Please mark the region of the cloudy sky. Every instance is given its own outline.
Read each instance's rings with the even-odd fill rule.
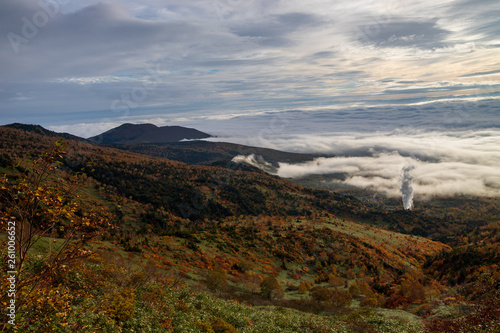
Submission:
[[[372,158],[368,163],[385,163],[396,156],[414,159],[413,163],[466,163],[461,167],[450,165],[464,177],[474,173],[468,166],[481,165],[477,188],[484,186],[497,191],[498,175],[488,168],[498,161],[500,81],[500,6],[497,0],[376,0],[299,0],[124,0],[117,2],[90,0],[1,0],[0,9],[0,124],[15,122],[36,123],[58,131],[65,131],[85,137],[95,135],[125,122],[191,126],[219,136],[225,140],[295,151],[328,152],[358,158]],[[321,162],[331,172],[335,163]],[[305,173],[293,167],[287,174]],[[469,160],[459,160],[464,153]],[[425,147],[435,153],[424,153]],[[417,167],[415,173],[424,172]]]
[[[479,99],[498,96],[500,89],[500,24],[500,7],[497,0],[463,0],[349,1],[321,0],[307,1],[249,0],[127,0],[116,2],[85,0],[1,0],[0,7],[0,103],[1,122],[30,122],[45,125],[78,125],[72,131],[83,136],[81,123],[98,124],[153,120],[166,123],[207,115],[222,117],[266,111],[309,110],[386,104],[395,105],[446,100]]]

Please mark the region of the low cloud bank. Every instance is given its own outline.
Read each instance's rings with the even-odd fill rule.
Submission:
[[[417,199],[433,196],[473,195],[482,196],[500,196],[500,137],[500,131],[490,130],[486,131],[469,131],[457,133],[416,133],[410,134],[394,133],[363,135],[326,136],[320,137],[302,135],[274,141],[281,150],[318,152],[338,155],[330,158],[323,157],[304,163],[295,164],[287,163],[280,163],[276,171],[270,173],[287,178],[299,178],[314,174],[345,174],[343,183],[360,188],[374,190],[392,197],[400,197],[404,190],[406,194],[405,207],[411,207],[412,193]],[[412,165],[412,170],[404,169]],[[260,167],[258,163],[253,165]]]

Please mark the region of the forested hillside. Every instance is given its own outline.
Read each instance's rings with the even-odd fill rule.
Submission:
[[[18,238],[23,264],[18,270],[18,322],[23,331],[179,332],[447,332],[456,327],[466,331],[497,332],[499,296],[498,223],[487,222],[468,230],[457,245],[458,235],[452,234],[455,222],[440,214],[385,209],[364,203],[352,196],[302,186],[256,171],[233,170],[226,167],[192,165],[96,145],[83,141],[58,141],[52,136],[0,126],[0,170],[3,174],[0,205],[2,228],[6,230],[7,222],[15,220],[18,227],[32,227],[31,238]],[[454,239],[449,245],[421,237],[433,233]]]
[[[107,144],[105,146],[129,151],[155,157],[159,157],[191,164],[210,165],[220,166],[228,168],[237,168],[236,164],[230,162],[236,155],[247,155],[254,154],[262,157],[268,162],[276,166],[278,162],[297,163],[309,161],[320,156],[315,154],[303,154],[284,152],[271,149],[247,146],[223,142],[193,141],[179,142],[156,144]]]

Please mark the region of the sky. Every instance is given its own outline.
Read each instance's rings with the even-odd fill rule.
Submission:
[[[173,122],[196,116],[219,116],[299,109],[307,110],[388,104],[397,105],[444,100],[477,99],[500,96],[500,26],[498,22],[500,7],[497,0],[474,1],[470,0],[400,1],[382,1],[356,0],[351,1],[199,0],[155,0],[108,2],[89,0],[1,0],[0,10],[0,108],[2,123],[18,121],[52,126],[79,125],[81,130],[69,127],[75,134],[95,134],[96,126],[90,126],[89,133],[82,133],[83,124],[99,124],[142,121]]]
[[[399,170],[409,163],[442,166],[449,164],[463,180],[472,174],[477,176],[474,193],[497,194],[500,181],[492,163],[499,163],[500,33],[500,5],[497,0],[405,0],[355,0],[347,1],[325,0],[295,1],[265,0],[124,0],[117,2],[89,0],[1,0],[0,8],[0,125],[15,122],[39,124],[53,130],[89,137],[124,123],[146,123],[189,126],[219,136],[218,140],[229,141],[299,152],[322,152],[342,155],[346,158],[364,158],[367,165],[390,164],[393,157],[401,158],[389,177],[372,170],[366,174],[351,171],[352,183],[384,187],[388,193],[396,193]],[[448,184],[439,191],[463,194],[468,185],[462,180],[458,189]],[[296,165],[279,169],[285,175],[305,174]],[[324,172],[335,170],[334,164],[323,162]],[[417,166],[412,172],[418,175],[426,169]],[[345,160],[342,165],[351,165],[352,160]],[[462,162],[461,153],[470,158]]]

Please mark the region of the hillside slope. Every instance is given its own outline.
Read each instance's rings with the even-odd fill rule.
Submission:
[[[320,155],[310,154],[303,154],[283,152],[271,149],[255,147],[223,142],[192,141],[190,142],[183,142],[156,144],[108,144],[106,146],[143,154],[155,157],[159,157],[191,164],[208,165],[220,166],[230,168],[238,168],[238,166],[230,161],[236,156],[254,154],[262,157],[268,162],[277,167],[278,162],[295,163],[306,162],[318,157]]]
[[[67,133],[61,133],[52,131],[45,128],[39,125],[26,124],[18,123],[13,123],[4,126],[6,127],[16,129],[24,131],[43,135],[55,138],[64,138],[69,140],[80,141],[87,141],[86,139]]]
[[[66,307],[68,314],[57,317],[56,312],[38,310],[38,305],[27,300],[30,315],[23,319],[26,325],[52,325],[55,321],[76,331],[84,325],[100,331],[106,324],[109,330],[140,331],[146,326],[201,332],[225,323],[240,331],[252,331],[253,324],[272,329],[256,319],[240,320],[227,311],[232,305],[194,295],[201,292],[241,301],[248,305],[272,305],[328,315],[327,326],[313,331],[392,331],[415,332],[422,326],[420,318],[412,328],[405,327],[402,321],[380,317],[387,311],[391,317],[400,318],[400,310],[387,310],[397,308],[425,316],[452,292],[423,269],[433,257],[446,256],[450,249],[447,245],[421,237],[400,234],[380,227],[399,228],[400,222],[431,223],[438,221],[410,212],[388,212],[367,207],[357,199],[323,190],[310,189],[263,173],[238,171],[217,167],[191,165],[76,141],[68,141],[66,154],[57,154],[62,164],[54,166],[54,177],[47,186],[33,189],[34,196],[61,188],[53,197],[54,204],[62,209],[72,201],[80,206],[69,215],[77,217],[98,216],[110,223],[90,245],[95,255],[68,266],[47,270],[37,296],[48,309],[55,299]],[[22,171],[35,175],[38,164],[31,165],[28,157],[45,159],[55,141],[51,137],[1,126],[0,139],[1,172],[5,174],[1,195],[12,199],[0,202],[0,211],[16,218],[19,207],[9,207],[10,203],[21,199],[15,190]],[[48,244],[61,242],[68,235],[64,229],[72,225],[63,219],[45,239]],[[44,246],[32,258],[41,258],[42,262],[34,261],[26,274],[36,277],[50,247]],[[187,291],[170,309],[162,305],[176,287]],[[38,207],[41,216],[52,216],[50,203]],[[195,309],[203,309],[206,317],[182,317]],[[222,308],[214,314],[207,302],[217,303]],[[291,313],[282,319],[294,321]],[[361,313],[370,307],[379,309]],[[249,314],[254,310],[239,308]],[[389,330],[388,324],[397,327]]]

